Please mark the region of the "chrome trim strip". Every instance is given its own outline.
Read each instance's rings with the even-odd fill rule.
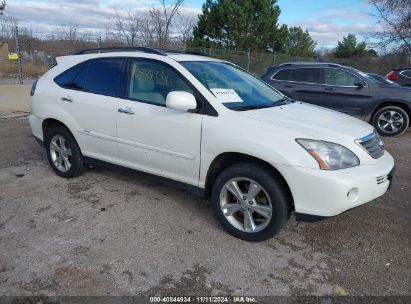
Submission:
[[[402,76],[407,78],[411,78],[411,77],[404,74],[402,73],[406,71],[411,71],[411,70],[405,70],[405,69],[401,71],[397,74],[403,75]]]
[[[384,142],[375,129],[373,132],[358,139],[354,140],[356,144],[362,148],[365,152],[373,158],[376,159],[380,158],[385,153],[385,149]],[[379,140],[383,143],[382,150],[383,152],[381,156],[377,158],[374,158],[371,154],[362,144],[362,143],[367,141],[373,138],[375,136],[377,141],[379,137]]]
[[[355,140],[358,141],[360,143],[366,141],[370,140],[370,139],[376,135],[376,131],[373,131],[373,132],[361,138]]]

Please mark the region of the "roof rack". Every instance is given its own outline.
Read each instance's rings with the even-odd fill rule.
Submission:
[[[166,53],[182,54],[197,55],[201,56],[210,57],[209,55],[200,51],[196,51],[184,50],[186,51],[180,50],[176,50],[170,49],[160,48],[158,49],[154,49],[164,53],[165,53],[166,56],[168,54]]]
[[[91,52],[96,52],[98,53],[105,52],[134,51],[138,51],[146,53],[160,55],[164,56],[166,55],[162,52],[158,50],[146,47],[105,47],[103,48],[88,48],[82,49],[74,53],[73,55],[79,55]]]
[[[341,65],[336,63],[318,62],[306,62],[300,61],[302,62],[297,62],[283,63],[278,66],[293,65],[320,65],[341,67]]]

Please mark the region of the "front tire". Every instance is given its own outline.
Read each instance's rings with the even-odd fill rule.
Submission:
[[[236,237],[247,241],[256,242],[265,240],[271,238],[281,230],[288,220],[290,211],[288,197],[281,180],[263,167],[255,164],[245,163],[241,163],[232,166],[226,169],[217,177],[212,190],[212,203],[216,216],[224,228],[231,234]]]
[[[82,174],[84,170],[83,157],[79,147],[73,136],[69,130],[62,126],[51,126],[46,133],[46,138],[45,142],[47,157],[50,164],[55,173],[60,176],[66,178],[70,178],[78,176]]]
[[[378,110],[373,116],[372,124],[380,135],[385,136],[394,136],[402,134],[406,131],[409,125],[409,117],[406,111],[400,107],[394,106],[387,106]]]

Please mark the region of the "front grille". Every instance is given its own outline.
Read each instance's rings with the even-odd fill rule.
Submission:
[[[382,175],[384,176],[380,176],[376,178],[377,183],[378,185],[383,183],[383,182],[387,180],[387,175]]]
[[[384,153],[384,145],[383,141],[379,135],[374,131],[374,132],[358,140],[359,145],[365,150],[369,153],[372,158],[377,159],[381,157]]]

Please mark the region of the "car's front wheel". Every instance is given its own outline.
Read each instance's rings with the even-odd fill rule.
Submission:
[[[373,115],[373,119],[372,123],[378,133],[384,136],[394,136],[399,135],[405,132],[409,125],[409,117],[406,111],[400,107],[394,106],[387,106],[380,109]]]
[[[79,147],[73,136],[68,129],[62,126],[51,126],[46,133],[46,137],[45,144],[47,152],[47,157],[50,164],[55,173],[61,177],[70,178],[81,175],[84,169],[83,158]]]
[[[269,171],[263,167],[255,164],[242,163],[230,167],[223,171],[217,178],[214,184],[212,194],[212,203],[217,217],[225,229],[231,234],[241,239],[255,242],[265,240],[273,236],[280,231],[287,221],[289,216],[289,203],[286,192],[282,183],[278,178]]]

